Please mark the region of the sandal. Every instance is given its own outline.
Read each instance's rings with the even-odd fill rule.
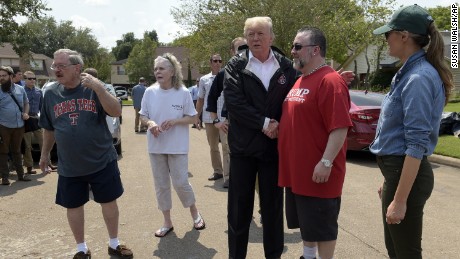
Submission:
[[[200,230],[205,229],[206,225],[204,219],[202,218],[200,213],[198,213],[198,215],[197,219],[194,220],[194,227],[196,230]]]
[[[164,237],[168,234],[174,230],[174,227],[169,227],[171,228],[165,227],[161,227],[160,229],[155,232],[155,236],[158,237]]]

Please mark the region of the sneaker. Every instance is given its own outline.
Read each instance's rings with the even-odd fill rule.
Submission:
[[[229,188],[229,180],[227,180],[229,179],[225,180],[223,184],[223,188]]]
[[[108,254],[112,256],[116,256],[120,258],[133,258],[133,254],[131,250],[124,245],[118,245],[116,249],[114,249],[109,246],[108,249]]]
[[[30,167],[27,167],[27,171],[26,174],[36,174],[38,173],[34,170],[31,170],[34,168]]]
[[[85,253],[82,251],[79,252],[74,255],[73,259],[91,259],[91,253],[89,249],[88,249],[87,253]]]

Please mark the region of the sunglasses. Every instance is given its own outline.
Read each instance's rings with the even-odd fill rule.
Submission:
[[[217,63],[222,63],[222,60],[212,60],[212,62]]]
[[[303,47],[318,46],[317,44],[312,44],[306,45],[296,44],[298,43],[294,44],[291,47],[291,49],[295,49],[293,50],[297,51],[301,50]]]
[[[36,78],[24,78],[27,80],[36,80]]]
[[[387,41],[392,32],[400,32],[403,30],[392,30],[390,31],[389,31],[385,33],[384,32],[385,38]]]

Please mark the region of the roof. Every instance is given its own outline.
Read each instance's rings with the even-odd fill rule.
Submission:
[[[5,58],[11,58],[18,59],[20,58],[18,54],[15,51],[12,44],[10,43],[3,43],[3,45],[0,45],[0,57]],[[31,52],[32,54],[32,58],[35,60],[44,60],[49,59],[49,57],[43,54],[38,54]]]

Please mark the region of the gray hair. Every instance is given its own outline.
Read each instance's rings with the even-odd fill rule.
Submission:
[[[175,56],[170,53],[165,53],[161,56],[159,56],[154,60],[155,64],[163,60],[164,60],[168,61],[173,70],[172,85],[174,88],[178,89],[182,87],[183,83],[182,67],[180,63]]]
[[[56,56],[59,54],[65,54],[69,57],[69,61],[70,63],[75,65],[80,64],[82,68],[84,64],[82,56],[79,52],[73,50],[67,49],[60,49],[54,52],[54,56]]]

